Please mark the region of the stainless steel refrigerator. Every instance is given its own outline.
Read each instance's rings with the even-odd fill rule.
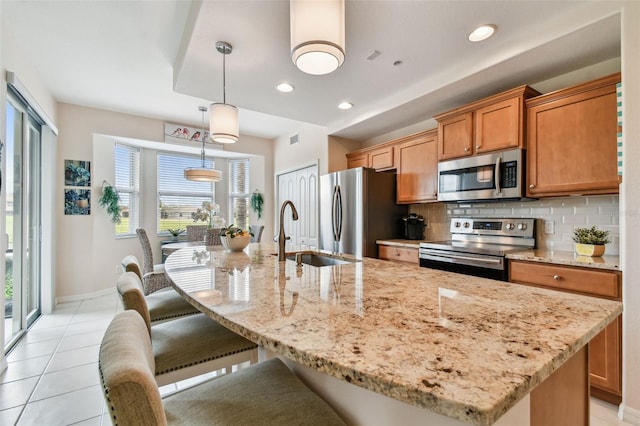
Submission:
[[[396,177],[395,173],[380,172],[367,168],[354,168],[325,175],[320,178],[320,249],[341,254],[351,254],[358,258],[367,257],[378,258],[376,240],[402,238],[402,217],[407,215],[408,205],[396,205]]]

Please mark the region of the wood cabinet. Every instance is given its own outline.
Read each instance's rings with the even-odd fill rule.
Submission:
[[[396,146],[397,158],[397,200],[398,204],[409,203],[419,203],[433,201],[437,201],[437,190],[438,184],[437,175],[437,129],[417,134],[404,139]]]
[[[511,282],[536,286],[621,301],[621,272],[612,271],[518,261],[511,261],[509,266]],[[614,404],[621,403],[622,387],[621,377],[622,369],[622,319],[620,315],[602,331],[592,339],[589,345],[589,366],[591,386],[591,395]]]
[[[438,115],[434,117],[438,122],[438,161],[457,158],[499,150],[518,147],[525,148],[524,128],[525,122],[525,100],[538,95],[537,91],[525,85],[481,100]]]
[[[378,245],[378,255],[379,259],[411,263],[418,265],[419,263],[419,252],[418,248],[411,248],[394,246],[386,245]]]
[[[368,167],[373,168],[378,171],[390,170],[395,168],[394,153],[394,148],[393,144],[385,143],[372,147],[357,151],[347,154],[347,168],[364,167]]]
[[[620,73],[534,98],[526,102],[528,112],[527,135],[528,141],[527,164],[527,194],[532,197],[555,196],[582,194],[599,194],[618,193],[617,156],[617,144],[616,139],[617,127],[616,85],[620,80]]]

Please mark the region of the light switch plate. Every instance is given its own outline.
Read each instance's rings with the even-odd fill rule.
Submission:
[[[554,234],[554,221],[552,220],[545,220],[544,223],[544,233],[547,234]]]

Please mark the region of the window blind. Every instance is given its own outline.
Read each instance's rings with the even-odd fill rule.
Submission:
[[[115,229],[116,236],[135,235],[135,231],[139,226],[139,192],[140,170],[140,152],[138,148],[122,144],[116,143],[114,148],[115,166],[115,188],[119,195],[122,219],[120,224],[116,224]]]

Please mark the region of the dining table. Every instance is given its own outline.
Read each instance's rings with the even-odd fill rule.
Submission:
[[[251,243],[241,252],[231,252],[220,246],[185,245],[169,255],[164,268],[176,291],[199,310],[231,330],[259,344],[262,358],[278,356],[350,424],[374,424],[501,425],[577,424],[562,418],[563,410],[588,417],[588,342],[623,311],[619,302],[474,277],[378,259],[355,259],[349,256],[306,250],[298,256],[291,252],[280,262],[273,242]]]

